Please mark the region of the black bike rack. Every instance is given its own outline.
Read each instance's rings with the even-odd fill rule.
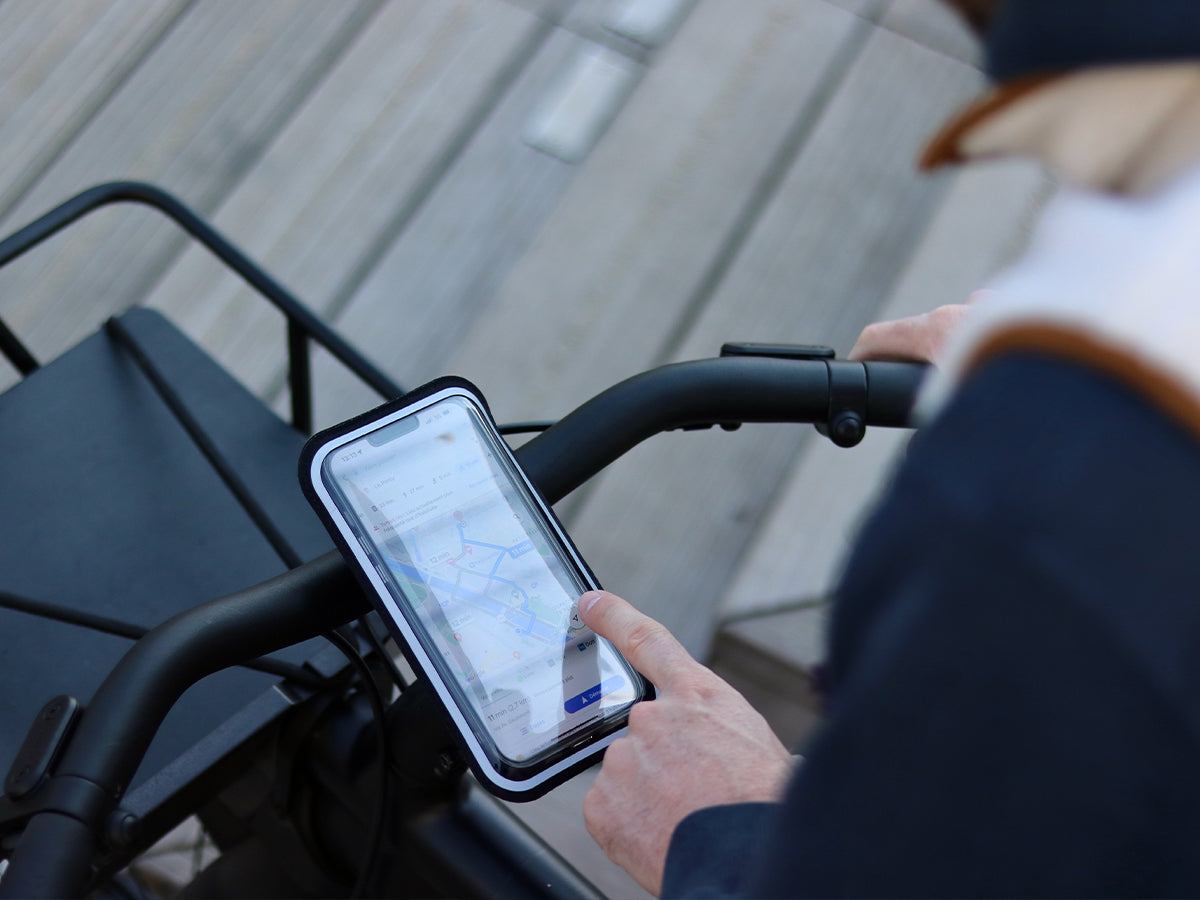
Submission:
[[[165,190],[143,182],[121,181],[102,184],[79,193],[0,242],[0,268],[17,258],[91,212],[116,203],[135,203],[157,210],[177,224],[286,316],[289,375],[293,427],[304,433],[312,433],[311,368],[309,342],[314,339],[384,399],[394,399],[404,393],[403,389],[350,345],[286,289],[199,215]],[[40,363],[4,323],[0,321],[0,350],[24,376],[38,370]]]
[[[117,785],[127,785],[155,730],[136,727],[146,710],[126,709],[125,725],[132,731],[99,736],[98,741],[132,742],[138,747],[126,772],[81,771],[71,763],[70,742],[95,747],[88,735],[104,718],[115,725],[124,714],[88,717],[71,697],[59,697],[40,711],[11,769],[0,804],[0,835],[12,835],[25,825],[40,829],[55,821],[71,830],[81,825],[102,836],[109,847],[118,849],[132,840],[136,817],[115,807],[120,798]],[[310,343],[315,341],[386,400],[403,394],[402,388],[371,363],[200,216],[163,189],[139,182],[112,182],[86,190],[0,241],[0,266],[7,265],[93,211],[118,203],[134,203],[160,211],[285,315],[292,425],[302,435],[312,430]],[[203,372],[190,357],[179,357],[180,334],[169,335],[171,349],[154,353],[148,349],[169,330],[144,309],[107,322],[103,335],[134,363],[216,474],[288,569],[298,568],[315,543],[303,528],[303,556],[285,536],[238,471],[246,451],[236,446],[232,461],[207,432],[201,419],[214,420],[207,408],[195,417],[171,381]],[[92,634],[107,634],[137,640],[150,630],[136,624],[137,606],[119,618],[96,613],[84,603],[53,603],[0,591],[0,607]],[[203,671],[188,667],[186,653],[166,667],[159,721],[185,688],[211,672],[247,658],[234,642],[229,647],[232,655]],[[226,603],[224,612],[213,606],[165,630],[196,650],[211,640],[212,615],[225,615],[231,607]],[[24,377],[41,374],[41,364],[4,323],[0,321],[0,351]],[[334,585],[318,574],[314,582],[340,591],[350,600],[329,624],[339,625],[360,611],[353,600],[362,600],[355,586],[336,581],[345,572],[338,559],[330,558]],[[26,399],[6,398],[5,411],[22,411],[23,421],[40,419],[37,404],[28,402],[29,396],[47,398],[46,387],[62,377],[48,374],[36,385],[19,385]],[[323,681],[316,673],[279,659],[254,661],[250,666],[302,685]],[[260,478],[254,487],[265,492],[276,518],[282,514],[290,532],[296,533],[288,505],[278,503],[278,477],[267,487]],[[91,366],[113,354],[94,338],[86,350],[69,354]],[[312,637],[306,626],[302,633],[273,643],[272,650]],[[281,433],[270,432],[274,455],[287,451]],[[258,626],[264,634],[279,633],[278,622],[262,621]],[[136,662],[139,649],[157,645],[151,641],[137,644],[124,662]],[[75,405],[102,418],[106,413],[84,401]],[[70,420],[81,433],[90,434],[85,417]],[[11,876],[5,879],[4,890],[24,891]],[[295,485],[290,462],[282,470],[283,480]],[[55,872],[60,891],[71,876]],[[273,713],[263,711],[246,720],[249,724]],[[44,596],[77,598],[50,590]],[[85,371],[78,363],[68,363],[68,370]],[[202,374],[201,381],[207,385],[213,378]],[[172,670],[181,679],[171,685]],[[142,614],[155,622],[154,612]],[[70,441],[70,426],[62,436]]]

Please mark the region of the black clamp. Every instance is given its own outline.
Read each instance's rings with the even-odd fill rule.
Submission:
[[[11,766],[4,783],[4,795],[14,801],[20,801],[32,794],[45,784],[56,761],[80,713],[80,704],[75,698],[61,694],[48,702],[39,712]]]
[[[817,430],[839,446],[845,448],[856,446],[866,434],[867,395],[868,385],[865,366],[859,362],[826,360],[830,386],[828,414],[825,423],[816,423]]]
[[[0,835],[15,833],[32,817],[43,812],[53,812],[72,817],[86,824],[105,822],[105,837],[110,846],[117,846],[132,839],[137,818],[122,810],[111,811],[117,800],[98,784],[79,776],[54,773],[54,769],[83,709],[75,698],[62,694],[47,703],[38,713],[4,781],[4,794],[0,799]]]
[[[815,423],[816,429],[840,447],[849,448],[861,443],[866,431],[867,397],[868,384],[865,366],[859,362],[837,360],[835,349],[826,346],[752,343],[727,343],[721,347],[721,356],[749,356],[784,359],[821,361],[825,363],[829,379],[829,403],[826,421]]]
[[[800,345],[750,342],[723,343],[720,352],[720,357],[754,357],[796,360],[832,360],[837,356],[834,348],[821,345]]]

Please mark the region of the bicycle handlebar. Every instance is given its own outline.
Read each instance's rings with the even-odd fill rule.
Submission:
[[[339,554],[332,552],[266,582],[188,610],[158,626],[137,642],[103,682],[83,715],[53,778],[103,799],[83,804],[87,812],[50,810],[33,815],[0,883],[0,897],[75,896],[85,891],[97,842],[164,716],[188,687],[210,673],[320,634],[368,612],[369,605]],[[633,377],[599,394],[516,452],[523,466],[550,502],[555,502],[644,439],[668,429],[748,422],[821,422],[828,418],[841,370],[865,380],[864,418],[867,425],[905,426],[924,367],[900,363],[866,363],[733,357],[672,364]]]
[[[865,425],[907,427],[916,392],[927,367],[910,363],[791,360],[750,357],[724,357],[671,364],[638,374],[602,392],[516,451],[522,465],[550,503],[556,502],[642,441],[664,430],[743,422],[825,422],[830,414],[831,385],[839,373],[861,372],[865,379]]]

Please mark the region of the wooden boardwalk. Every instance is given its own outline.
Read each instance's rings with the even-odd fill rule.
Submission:
[[[968,37],[932,0],[91,0],[0,0],[0,231],[9,232],[81,188],[116,178],[156,182],[198,209],[406,386],[454,372],[480,384],[500,419],[555,418],[618,379],[663,362],[713,355],[726,339],[827,343],[844,352],[865,323],[960,300],[1020,244],[1026,223],[1050,189],[1037,171],[1015,164],[922,178],[912,165],[924,137],[982,84]],[[664,620],[701,656],[721,624],[725,649],[794,668],[817,653],[821,612],[808,602],[826,596],[848,536],[903,439],[875,433],[856,451],[837,451],[803,427],[747,427],[735,432],[672,434],[643,446],[562,504],[568,526],[603,582]],[[154,213],[108,209],[0,273],[0,315],[43,359],[58,355],[112,313],[138,303],[160,308],[260,396],[285,407],[281,320]],[[578,844],[578,784],[527,810],[614,895],[633,890]],[[320,422],[343,419],[376,402],[323,358],[316,365]]]

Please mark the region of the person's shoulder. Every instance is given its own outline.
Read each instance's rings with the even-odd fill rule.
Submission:
[[[1134,664],[1172,707],[1200,722],[1194,699],[1200,680],[1200,660],[1188,648],[1200,641],[1200,605],[1194,601],[1197,556],[1194,550],[1195,510],[1200,507],[1200,451],[1194,433],[1115,377],[1069,360],[1028,353],[996,359],[971,376],[937,420],[916,436],[892,486],[864,530],[848,564],[834,612],[833,668],[836,682],[865,653],[872,635],[902,626],[918,637],[944,633],[947,627],[1007,629],[1026,651],[1049,636],[1032,632],[1029,622],[1053,612],[1066,640],[1082,622],[1097,639],[1096,652],[1114,654]],[[977,650],[964,643],[965,661]]]

